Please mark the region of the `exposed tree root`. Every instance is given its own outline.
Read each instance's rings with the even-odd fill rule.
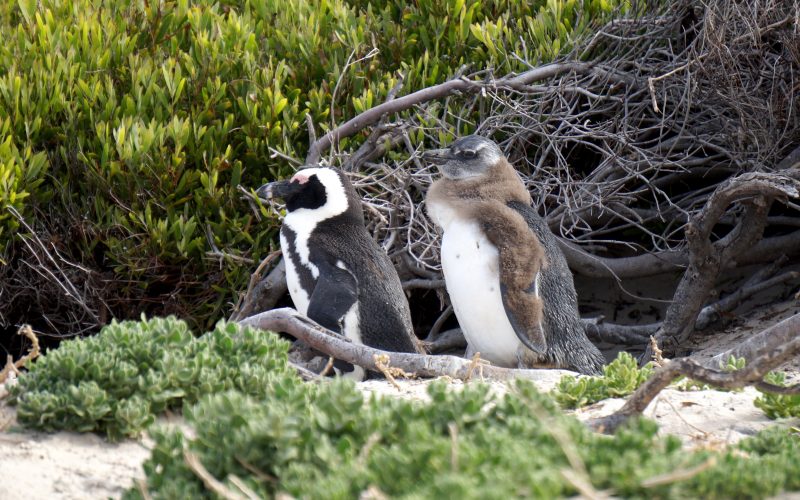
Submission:
[[[800,383],[790,387],[779,387],[762,381],[766,374],[786,361],[800,354],[800,314],[797,314],[766,330],[737,348],[722,355],[734,354],[747,358],[747,364],[743,369],[732,372],[707,367],[690,358],[680,358],[671,360],[655,371],[653,375],[629,397],[623,407],[613,414],[593,420],[590,425],[601,432],[612,432],[632,417],[640,415],[660,392],[678,377],[683,376],[712,385],[730,389],[753,385],[762,390],[784,394],[800,394]]]
[[[790,176],[767,173],[747,173],[730,179],[719,186],[709,198],[702,211],[693,216],[686,229],[686,236],[690,253],[689,266],[678,286],[661,328],[656,334],[656,339],[668,355],[673,355],[688,338],[693,331],[700,312],[725,265],[737,262],[742,254],[749,253],[762,236],[768,211],[775,199],[800,196],[800,181]],[[728,207],[736,202],[745,210],[735,227],[722,238],[712,242],[712,232]],[[644,358],[648,360],[652,353],[648,349]]]

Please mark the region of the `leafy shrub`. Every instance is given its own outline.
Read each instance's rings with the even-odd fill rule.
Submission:
[[[103,431],[111,438],[135,435],[148,425],[156,443],[146,467],[148,495],[157,498],[201,498],[214,496],[187,461],[187,453],[195,456],[207,471],[235,492],[240,483],[264,498],[282,492],[305,498],[353,498],[371,487],[389,495],[419,498],[460,496],[465,498],[558,497],[577,494],[576,481],[587,480],[595,487],[624,496],[674,498],[762,497],[800,488],[800,438],[795,431],[780,428],[767,430],[726,453],[686,452],[675,437],[658,437],[656,423],[639,418],[610,437],[596,434],[572,417],[564,416],[552,399],[539,393],[529,381],[516,381],[502,397],[483,384],[471,384],[458,393],[442,381],[429,386],[430,403],[364,396],[351,381],[337,379],[317,384],[303,383],[287,365],[287,343],[272,334],[220,322],[215,330],[195,339],[184,322],[171,318],[112,323],[94,338],[66,341],[40,358],[11,391],[22,425],[47,430]],[[174,428],[150,427],[155,415],[169,408],[182,409],[192,430],[191,437]],[[678,470],[707,465],[711,459],[716,463],[685,479],[675,479],[654,489],[645,480]],[[125,496],[137,499],[143,492],[133,488]],[[616,370],[621,373],[629,361],[621,359]]]
[[[84,432],[91,431],[103,432],[111,438],[137,435],[167,409],[180,409],[183,404],[197,401],[203,395],[233,389],[264,398],[268,387],[277,387],[296,376],[287,363],[288,343],[273,334],[220,322],[213,331],[195,339],[185,322],[172,318],[110,323],[95,337],[65,341],[59,347],[44,354],[12,389],[13,402],[18,406],[18,419],[25,426],[48,431],[65,429]]]
[[[10,119],[0,120],[0,242],[7,240],[19,226],[18,220],[11,215],[9,208],[12,208],[18,212],[25,212],[25,201],[30,195],[44,181],[47,165],[45,153],[33,153],[29,147],[22,154],[17,148],[12,137],[8,133],[10,126]],[[0,266],[5,264],[2,258],[2,252],[0,252]]]
[[[800,487],[800,438],[785,429],[770,429],[725,453],[687,452],[675,437],[657,438],[657,424],[642,418],[611,437],[594,434],[572,417],[563,416],[549,398],[538,393],[530,382],[518,381],[504,397],[493,395],[485,385],[473,384],[456,393],[440,382],[430,385],[431,404],[421,404],[393,398],[365,398],[349,381],[337,380],[322,384],[300,384],[304,389],[271,399],[269,404],[234,391],[207,396],[185,413],[196,434],[189,438],[178,430],[162,428],[153,432],[156,444],[146,466],[148,496],[155,498],[212,498],[212,494],[185,460],[187,452],[197,457],[209,473],[234,492],[239,492],[237,482],[264,499],[283,492],[298,498],[355,498],[371,488],[393,498],[552,498],[576,495],[580,468],[584,466],[593,487],[622,496],[672,498],[759,498]],[[657,487],[644,486],[646,479],[703,464],[712,459],[718,464],[686,479],[675,479]],[[125,496],[140,499],[143,492],[132,488]]]
[[[579,408],[607,398],[622,397],[630,394],[635,390],[652,374],[654,367],[651,362],[640,369],[637,362],[629,353],[623,351],[619,353],[616,359],[603,368],[603,375],[590,377],[577,377],[569,375],[563,376],[554,390],[553,396],[563,408]]]
[[[763,410],[768,417],[773,419],[777,418],[800,417],[800,395],[783,395],[761,391],[762,395],[755,399],[754,405]],[[774,385],[782,386],[786,386],[785,375],[783,372],[771,372],[765,377],[765,381]]]
[[[277,220],[260,206],[255,212],[239,199],[237,185],[253,186],[290,173],[290,165],[272,150],[302,159],[308,144],[305,115],[324,130],[383,100],[403,72],[407,91],[443,81],[468,62],[475,70],[493,66],[499,73],[526,68],[512,53],[534,63],[551,59],[609,17],[622,0],[541,0],[518,4],[476,0],[363,2],[354,0],[229,2],[172,0],[149,2],[98,0],[22,0],[0,4],[0,25],[5,36],[0,49],[0,229],[0,257],[13,266],[32,259],[16,233],[20,222],[5,209],[12,205],[52,249],[94,278],[86,297],[69,307],[94,309],[96,317],[88,328],[97,328],[108,317],[131,318],[141,314],[176,314],[205,329],[209,327],[244,287],[254,266],[273,245]],[[87,329],[66,318],[60,302],[50,306],[32,296],[31,288],[48,295],[38,274],[3,280],[3,296],[16,298],[3,304],[0,313],[10,324],[35,320],[44,315],[61,323],[35,325],[39,330],[63,334]],[[456,113],[441,112],[445,123],[470,123]],[[374,46],[380,53],[363,60]],[[53,310],[30,311],[31,306]]]

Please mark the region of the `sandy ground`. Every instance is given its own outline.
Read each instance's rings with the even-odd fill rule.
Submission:
[[[144,476],[141,465],[150,455],[149,449],[139,442],[130,440],[115,444],[109,443],[103,438],[93,434],[59,433],[49,434],[25,432],[0,432],[0,469],[2,476],[0,487],[0,499],[50,499],[57,498],[72,499],[119,498],[125,490],[131,486],[135,478]]]
[[[22,430],[15,424],[14,409],[0,400],[0,500],[23,499],[29,500],[58,498],[75,499],[117,498],[139,478],[145,477],[140,465],[149,457],[150,444],[147,439],[112,444],[95,435],[62,432],[47,434]],[[750,387],[740,392],[698,391],[684,391],[668,388],[662,392],[646,411],[646,415],[659,422],[661,433],[678,435],[688,448],[701,447],[719,448],[737,441],[773,424],[752,402],[759,393]],[[796,301],[789,301],[764,308],[722,332],[710,333],[697,339],[695,355],[701,358],[709,357],[755,333],[797,312],[800,307]],[[391,397],[400,397],[423,401],[427,400],[426,387],[432,381],[400,381],[401,389],[396,388],[384,381],[369,381],[359,384],[365,393]],[[576,411],[573,415],[582,420],[612,413],[624,403],[622,399],[610,399]],[[546,370],[538,386],[545,391],[551,390],[565,372]],[[783,366],[795,380],[800,372],[800,359]],[[504,383],[492,382],[492,390],[502,393],[508,389]],[[459,381],[450,381],[454,391],[465,385]],[[0,399],[5,390],[0,386]]]

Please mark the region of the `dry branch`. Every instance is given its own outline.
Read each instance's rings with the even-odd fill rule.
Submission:
[[[465,350],[467,346],[467,342],[460,328],[455,328],[441,333],[440,335],[436,336],[434,340],[427,340],[423,341],[423,345],[428,353],[432,354],[436,354],[454,349],[460,349]]]
[[[623,325],[605,322],[601,316],[600,318],[582,319],[583,327],[589,339],[595,342],[606,342],[612,344],[628,346],[641,346],[647,343],[651,335],[657,331],[662,323],[639,325]],[[424,344],[428,353],[435,354],[453,349],[464,349],[468,345],[460,328],[455,328],[433,336],[429,335]]]
[[[473,94],[490,87],[506,87],[514,89],[521,89],[535,81],[551,78],[568,71],[575,71],[586,72],[592,69],[591,65],[578,62],[569,63],[555,63],[536,68],[519,75],[510,75],[495,81],[486,82],[474,81],[463,77],[459,77],[431,87],[425,88],[395,99],[390,99],[379,105],[369,109],[327,133],[312,143],[306,158],[306,165],[312,165],[318,163],[322,153],[343,138],[349,137],[362,130],[380,121],[385,115],[398,113],[409,109],[417,105],[444,98],[456,94]]]
[[[388,360],[388,365],[422,377],[431,377],[448,376],[455,379],[468,380],[472,364],[470,360],[448,355],[432,356],[408,353],[389,352],[350,342],[346,337],[324,328],[290,308],[282,308],[265,312],[240,320],[238,324],[278,332],[285,332],[302,341],[315,349],[341,360],[377,372],[381,371],[376,359],[383,361]],[[543,370],[511,369],[482,364],[483,377],[496,380],[508,380],[518,378],[533,380],[541,380]]]
[[[713,368],[719,367],[721,363],[725,363],[731,356],[738,358],[744,358],[748,365],[754,360],[767,354],[775,345],[788,344],[800,336],[800,314],[796,314],[770,327],[755,335],[738,345],[730,349],[711,358],[706,364],[708,367]]]
[[[726,266],[736,262],[743,253],[751,251],[764,232],[768,210],[776,198],[799,197],[800,182],[791,177],[767,173],[747,173],[728,180],[717,188],[707,201],[703,210],[691,219],[685,231],[690,255],[689,265],[674,295],[672,305],[668,308],[663,326],[656,335],[657,342],[671,356],[693,331],[699,314],[717,280],[721,270]],[[736,226],[725,236],[712,242],[712,232],[728,207],[736,202],[745,209]]]
[[[730,311],[737,307],[744,300],[751,296],[781,284],[800,278],[800,272],[791,271],[759,282],[744,286],[733,293],[713,304],[707,306],[702,309],[699,314],[695,325],[695,329],[700,330],[706,328],[715,321],[720,318],[722,314]]]
[[[281,258],[281,250],[276,250],[264,258],[250,278],[247,291],[234,308],[234,312],[228,320],[234,321],[250,315],[254,312],[271,308],[287,290],[285,278],[284,262]],[[280,259],[275,267],[265,279],[261,279],[262,272],[276,260]],[[274,296],[274,302],[268,302]],[[275,283],[276,278],[282,282]]]
[[[208,489],[226,500],[246,500],[259,497],[240,494],[230,489],[223,483],[216,479],[205,467],[196,455],[185,448],[183,453],[185,463],[192,471],[203,483]]]
[[[787,388],[780,388],[764,382],[763,378],[767,373],[793,357],[800,355],[800,313],[759,334],[757,340],[749,342],[737,353],[750,358],[743,369],[731,372],[707,367],[690,358],[673,359],[655,371],[653,375],[629,397],[623,407],[612,415],[596,419],[590,422],[591,426],[604,432],[612,432],[630,418],[641,414],[658,394],[673,381],[682,375],[692,379],[719,387],[731,389],[754,385],[763,390],[782,393],[800,393],[800,384]]]
[[[641,346],[648,342],[651,335],[656,332],[662,323],[638,325],[622,325],[604,322],[603,318],[583,319],[582,321],[584,329],[589,339],[595,342],[605,342],[618,345],[633,346]]]
[[[11,372],[18,373],[21,368],[25,366],[26,363],[38,357],[40,353],[40,347],[38,338],[34,333],[30,325],[23,325],[18,329],[17,334],[28,338],[31,342],[31,346],[27,354],[14,362],[12,357],[9,354],[6,364],[2,370],[0,370],[0,384],[4,383],[10,374]]]
[[[270,258],[269,256],[262,263],[251,278],[249,287],[242,301],[243,303],[240,309],[234,311],[230,319],[232,321],[247,317],[257,312],[271,309],[288,291],[288,287],[286,279],[285,263],[282,258],[278,258],[278,262],[264,278],[260,280],[260,271]]]

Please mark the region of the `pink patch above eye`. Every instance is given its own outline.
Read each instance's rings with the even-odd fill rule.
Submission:
[[[306,175],[299,173],[295,174],[290,180],[290,184],[291,183],[297,182],[302,185],[308,182],[309,178]]]

